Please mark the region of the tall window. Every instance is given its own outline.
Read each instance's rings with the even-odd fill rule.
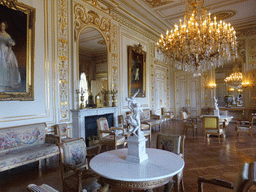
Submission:
[[[80,78],[79,87],[80,91],[80,95],[83,96],[84,96],[84,100],[85,101],[81,101],[81,96],[80,99],[80,103],[84,102],[82,103],[84,103],[84,106],[86,106],[88,99],[88,84],[86,79],[86,75],[83,71],[83,73],[81,73]]]

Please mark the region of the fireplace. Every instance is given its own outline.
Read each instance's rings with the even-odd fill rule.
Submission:
[[[90,109],[72,110],[72,137],[76,138],[80,138],[80,137],[84,138],[87,143],[87,146],[89,146],[89,142],[87,138],[89,136],[91,136],[98,135],[97,130],[97,124],[96,120],[101,117],[106,117],[108,121],[109,127],[113,126],[117,126],[117,108],[115,107],[108,107],[104,108],[94,108]]]

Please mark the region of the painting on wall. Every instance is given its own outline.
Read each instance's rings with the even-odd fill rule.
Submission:
[[[0,69],[0,100],[5,101],[10,100],[34,100],[34,84],[33,80],[34,62],[34,44],[35,22],[35,9],[31,7],[24,4],[20,3],[15,0],[1,0],[0,3]]]
[[[128,46],[128,96],[130,97],[134,95],[138,90],[139,88],[139,94],[138,92],[137,97],[145,97],[146,95],[146,52],[142,50],[142,45],[138,44],[140,45],[130,46]]]

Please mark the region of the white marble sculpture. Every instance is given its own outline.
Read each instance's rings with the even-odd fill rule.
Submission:
[[[214,107],[214,115],[219,115],[217,116],[221,115],[219,113],[218,102],[218,98],[217,100],[214,96],[214,102],[215,100]]]
[[[140,129],[141,124],[140,121],[140,113],[143,112],[140,104],[134,100],[136,96],[139,92],[139,89],[135,94],[134,96],[130,97],[131,98],[126,97],[126,101],[128,101],[128,106],[129,108],[132,112],[132,116],[128,116],[126,119],[128,123],[132,129],[132,133],[127,142],[128,142],[128,154],[126,158],[126,161],[136,163],[140,163],[147,159],[148,159],[148,155],[146,153],[146,139],[143,132]]]

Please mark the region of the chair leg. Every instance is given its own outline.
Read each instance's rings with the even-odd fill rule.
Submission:
[[[180,183],[181,187],[181,191],[184,192],[185,191],[183,178],[182,177]]]
[[[99,143],[98,153],[100,153],[102,145],[100,144]]]
[[[253,136],[251,131],[250,130],[250,135],[252,140],[253,140]]]
[[[203,192],[203,182],[201,182],[201,178],[199,176],[198,181],[198,192]]]

